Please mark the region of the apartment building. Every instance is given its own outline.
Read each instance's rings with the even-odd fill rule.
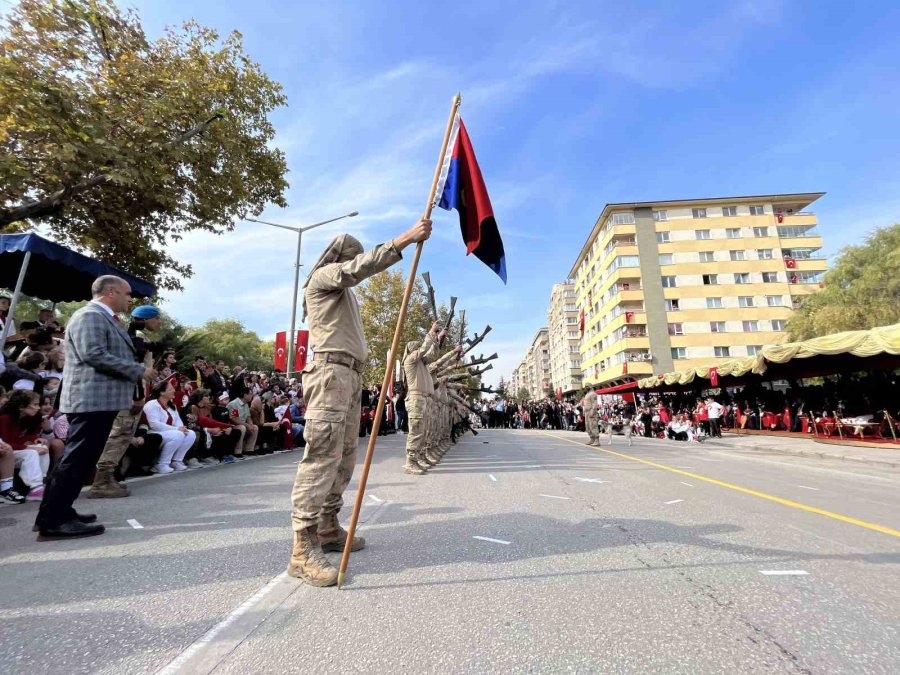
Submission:
[[[607,204],[568,274],[574,280],[577,306],[585,309],[585,332],[580,344],[582,377],[585,384],[607,384],[756,353],[762,346],[786,341],[785,324],[801,296],[818,291],[826,268],[816,217],[808,208],[825,193],[807,193]]]
[[[537,330],[533,339],[532,345],[529,351],[531,369],[529,391],[533,399],[542,398],[545,392],[549,390],[551,385],[550,376],[549,334],[547,326]]]
[[[579,308],[576,300],[575,285],[572,280],[552,286],[549,306],[547,311],[550,367],[550,382],[553,390],[561,389],[564,394],[580,389],[582,385],[579,322]]]

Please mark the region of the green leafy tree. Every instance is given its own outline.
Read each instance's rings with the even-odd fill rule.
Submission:
[[[527,402],[530,400],[531,396],[528,388],[523,386],[523,387],[519,388],[517,394],[517,399],[522,402]]]
[[[364,331],[369,349],[369,361],[362,376],[366,384],[381,384],[386,366],[387,354],[390,348],[406,280],[401,270],[388,270],[369,279],[355,290],[359,302]],[[403,349],[408,341],[421,340],[434,321],[423,285],[417,277],[413,287],[400,344],[398,358],[402,358]]]
[[[223,361],[229,366],[240,365],[253,370],[272,370],[274,355],[274,342],[261,340],[255,332],[246,329],[240,321],[234,319],[208,320],[202,327],[187,330],[177,350],[179,358],[179,368],[186,369],[197,355],[201,355],[211,362]]]
[[[825,276],[823,289],[802,299],[800,307],[793,314],[788,323],[787,329],[792,340],[801,340],[842,331],[866,329],[900,322],[900,245],[900,223],[876,230],[860,245],[847,247],[842,250]]]
[[[508,382],[501,376],[495,389],[496,395],[504,399],[509,398],[508,387]]]
[[[122,12],[112,0],[21,0],[0,27],[0,232],[24,231],[34,219],[49,227],[56,239],[167,289],[178,289],[191,268],[166,254],[167,246],[188,231],[203,230],[218,233],[231,231],[235,220],[260,213],[268,202],[284,207],[286,161],[282,152],[269,146],[275,134],[268,113],[286,102],[280,85],[268,78],[244,52],[241,35],[234,31],[221,41],[217,32],[190,21],[152,41],[146,36],[135,11]]]

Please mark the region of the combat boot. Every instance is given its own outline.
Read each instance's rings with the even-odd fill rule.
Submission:
[[[317,535],[317,526],[311,526],[294,533],[294,543],[290,561],[287,571],[289,575],[299,579],[312,586],[323,587],[336,585],[338,577],[338,571],[325,556],[320,547]]]
[[[426,471],[432,467],[432,464],[427,461],[425,457],[425,452],[421,451],[415,456],[414,460],[419,467],[424,471]]]
[[[320,519],[317,535],[323,552],[330,552],[334,551],[343,552],[347,539],[348,533],[340,524],[336,514],[331,514]],[[354,536],[351,548],[351,551],[357,551],[365,548],[365,538],[358,536]]]
[[[436,453],[430,449],[425,452],[425,457],[426,461],[432,465],[436,465],[440,462],[441,456]]]
[[[97,467],[94,480],[89,492],[88,498],[123,498],[130,496],[130,490],[115,480],[114,473],[114,469]]]
[[[404,468],[404,472],[408,474],[415,475],[422,475],[426,472],[419,465],[416,461],[414,457],[407,456],[407,460]]]

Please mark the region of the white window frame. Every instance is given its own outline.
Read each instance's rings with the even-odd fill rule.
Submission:
[[[778,272],[762,272],[762,279],[763,283],[778,283]],[[766,277],[771,274],[771,279]]]
[[[663,253],[659,255],[659,265],[669,265],[674,264],[674,259],[672,253]]]
[[[658,210],[653,212],[653,220],[657,222],[667,222],[667,210]]]
[[[660,277],[662,286],[664,288],[677,288],[677,280],[675,275],[664,275]],[[672,280],[670,285],[667,280]]]
[[[726,239],[737,239],[741,237],[741,228],[726,228]]]
[[[744,250],[729,250],[730,261],[745,261],[746,259]]]
[[[759,324],[758,320],[743,320],[742,323],[742,328],[743,332],[759,332]]]
[[[753,233],[754,237],[769,237],[769,228],[766,226],[761,226],[759,227],[753,227]]]
[[[714,346],[714,352],[715,356],[719,358],[725,358],[731,356],[730,351],[730,346]]]
[[[722,207],[722,217],[733,217],[737,216],[737,210],[736,206],[729,206],[725,207]]]
[[[667,331],[670,336],[679,336],[684,335],[683,323],[679,322],[671,322],[667,324]]]
[[[749,207],[750,215],[755,216],[760,216],[765,215],[765,206],[756,205],[752,205]]]
[[[704,280],[704,285],[718,285],[718,274],[709,274],[705,275],[702,275]],[[709,279],[708,284],[706,279]]]
[[[696,219],[701,218],[707,218],[707,208],[692,208],[692,217]]]
[[[706,297],[706,304],[708,309],[714,309],[723,307],[722,298],[720,297]]]
[[[671,347],[671,355],[674,360],[681,359],[687,359],[686,351],[686,347]]]
[[[774,258],[773,251],[772,249],[757,249],[757,253],[758,259],[763,260],[769,260]]]
[[[711,333],[719,334],[727,332],[726,322],[722,321],[711,321],[709,325]]]
[[[700,263],[709,262],[715,262],[715,256],[714,251],[701,251],[699,253]]]
[[[779,295],[770,295],[766,296],[767,306],[770,307],[784,307],[783,296]]]
[[[734,283],[740,285],[747,284],[751,283],[750,277],[750,273],[743,272],[745,273],[734,273]]]
[[[657,243],[670,243],[670,231],[661,231],[656,233],[656,237]]]
[[[738,296],[738,303],[740,308],[754,308],[755,306],[754,296]]]
[[[772,319],[772,331],[784,331],[786,328],[786,320],[782,319]]]
[[[711,231],[708,229],[699,229],[695,231],[695,236],[696,240],[711,240]]]

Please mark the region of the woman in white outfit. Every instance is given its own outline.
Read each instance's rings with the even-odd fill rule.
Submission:
[[[188,429],[180,417],[176,408],[172,403],[176,392],[170,381],[162,381],[153,387],[150,400],[144,405],[143,411],[148,423],[150,431],[162,437],[162,445],[157,462],[151,469],[154,473],[170,473],[174,471],[182,471],[188,468],[183,461],[186,454],[196,440],[195,432]]]

